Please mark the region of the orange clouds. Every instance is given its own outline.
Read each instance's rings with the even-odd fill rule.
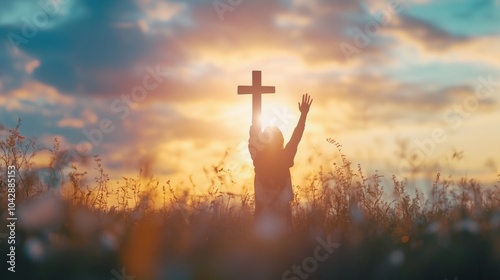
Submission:
[[[85,124],[84,121],[78,119],[70,118],[64,118],[66,119],[61,119],[57,124],[58,126],[63,127],[82,128],[86,125]]]

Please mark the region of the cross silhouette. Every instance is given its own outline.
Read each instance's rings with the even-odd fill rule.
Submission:
[[[252,86],[238,86],[238,94],[252,94],[252,125],[260,125],[261,105],[261,94],[271,93],[275,93],[275,86],[262,86],[261,71],[257,71],[253,70],[252,73]]]

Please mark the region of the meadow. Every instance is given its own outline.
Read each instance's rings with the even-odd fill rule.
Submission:
[[[36,139],[22,136],[19,123],[0,142],[0,215],[3,224],[7,222],[8,213],[7,168],[12,164],[17,170],[16,185],[16,273],[9,272],[5,261],[10,245],[6,242],[9,229],[2,225],[0,249],[2,264],[1,279],[117,279],[142,280],[157,279],[357,279],[500,279],[500,190],[498,185],[486,186],[473,179],[450,180],[436,173],[430,190],[407,187],[408,182],[392,176],[392,185],[381,185],[379,178],[390,174],[364,174],[362,166],[354,166],[342,152],[342,145],[329,138],[333,152],[340,153],[340,159],[326,167],[320,167],[298,185],[294,185],[295,198],[292,204],[293,216],[293,231],[285,236],[273,236],[256,230],[253,224],[254,204],[252,186],[242,186],[243,192],[220,191],[237,184],[230,170],[222,162],[205,169],[209,189],[201,195],[191,187],[172,185],[171,181],[162,181],[139,170],[137,177],[123,177],[115,183],[104,170],[105,155],[88,158],[94,175],[73,165],[56,138],[52,147],[40,147]],[[43,180],[33,167],[32,160],[40,150],[49,150],[52,154],[48,178]],[[69,167],[71,172],[61,172]],[[57,181],[59,186],[51,185]]]

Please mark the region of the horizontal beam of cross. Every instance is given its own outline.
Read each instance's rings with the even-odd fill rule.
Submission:
[[[275,86],[262,86],[262,80],[261,71],[252,71],[252,86],[238,86],[238,94],[252,94],[252,124],[260,126],[261,104],[261,95],[269,93],[275,93]]]

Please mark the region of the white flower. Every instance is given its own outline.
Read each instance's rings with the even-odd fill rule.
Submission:
[[[490,224],[491,228],[495,229],[500,228],[500,212],[499,214],[498,212],[493,214],[490,220]]]
[[[46,255],[46,249],[44,244],[37,238],[30,238],[25,241],[25,246],[24,244],[26,255],[34,261],[43,261]]]
[[[469,218],[467,218],[459,222],[455,225],[455,230],[458,231],[464,231],[472,233],[477,233],[479,230],[479,225],[474,221]]]
[[[392,265],[397,266],[403,264],[405,257],[404,253],[399,249],[397,249],[390,253],[389,257],[389,261]]]

